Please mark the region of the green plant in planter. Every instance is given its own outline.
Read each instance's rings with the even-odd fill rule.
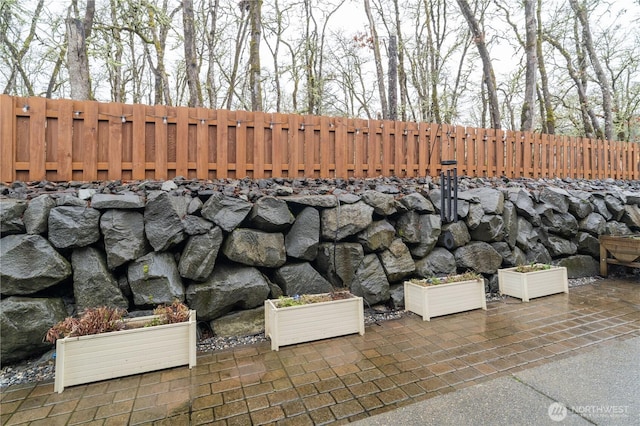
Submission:
[[[478,273],[472,271],[468,271],[462,274],[453,274],[443,277],[429,277],[421,279],[414,278],[410,280],[411,283],[423,286],[432,286],[442,284],[465,281],[471,281],[481,279],[482,275]]]
[[[305,305],[314,303],[318,303],[349,298],[352,297],[348,291],[332,291],[334,292],[323,294],[309,294],[289,296],[280,296],[277,302],[277,307],[280,308],[288,307]]]
[[[538,271],[547,270],[551,269],[551,265],[545,264],[540,264],[532,263],[528,265],[520,265],[516,267],[515,271],[521,273],[533,272]]]

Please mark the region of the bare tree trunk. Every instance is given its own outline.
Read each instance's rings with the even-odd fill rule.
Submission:
[[[579,4],[577,0],[568,0],[575,13],[578,20],[581,24],[584,44],[597,77],[598,83],[602,92],[604,120],[605,129],[604,136],[607,140],[612,140],[614,131],[613,122],[611,91],[611,87],[594,48],[592,37],[587,14],[584,3]]]
[[[226,109],[232,109],[233,100],[236,89],[237,79],[240,57],[243,45],[247,35],[248,21],[245,17],[245,14],[248,10],[249,6],[246,1],[242,1],[238,4],[241,10],[241,17],[236,37],[235,50],[232,68],[229,79],[229,85],[226,98]]]
[[[442,123],[442,120],[440,108],[438,84],[439,68],[439,62],[437,58],[440,53],[434,41],[434,38],[432,24],[435,21],[434,16],[433,4],[429,4],[429,6],[425,0],[425,11],[427,14],[425,19],[427,30],[427,40],[429,64],[429,76],[431,100],[430,105],[431,121],[438,123]]]
[[[597,123],[597,119],[588,99],[586,89],[584,85],[584,81],[580,78],[580,73],[572,66],[572,58],[568,51],[557,41],[549,36],[545,35],[545,40],[558,50],[559,53],[564,57],[567,64],[567,71],[576,86],[585,135],[590,138],[594,136],[594,132],[601,132],[601,131]]]
[[[184,45],[187,84],[189,89],[189,95],[188,106],[193,107],[197,107],[202,106],[202,94],[200,85],[198,60],[196,55],[195,40],[196,36],[195,34],[194,17],[193,0],[183,0],[183,23]]]
[[[92,99],[91,88],[91,82],[86,42],[91,33],[95,11],[95,0],[88,0],[86,6],[85,15],[83,20],[79,19],[78,15],[77,0],[74,0],[69,9],[69,13],[66,24],[68,41],[67,62],[70,79],[70,94],[72,99],[85,100]]]
[[[369,0],[364,0],[364,5],[368,20],[373,41],[374,58],[376,70],[378,88],[380,99],[380,103],[382,111],[382,118],[387,120],[389,111],[384,80],[384,74],[382,66],[382,62],[379,41],[373,16],[371,10]]]
[[[537,42],[536,31],[537,27],[535,13],[535,7],[534,0],[524,0],[526,37],[525,43],[526,61],[525,84],[525,93],[521,116],[521,131],[532,131],[533,125],[535,98],[536,76],[537,63],[536,40]]]
[[[249,65],[249,77],[251,104],[252,111],[262,111],[261,75],[260,54],[261,28],[262,28],[261,16],[262,0],[252,0],[250,3],[250,9],[249,14],[251,22],[250,54]]]
[[[456,0],[469,26],[483,64],[483,75],[489,103],[489,111],[491,119],[491,127],[497,129],[501,128],[500,112],[495,79],[495,75],[492,67],[491,60],[485,41],[484,34],[480,29],[478,22],[474,16],[467,1],[465,0]]]
[[[543,33],[541,15],[542,0],[537,0],[537,39],[536,43],[538,66],[540,77],[542,96],[541,105],[542,129],[543,133],[551,134],[555,134],[555,113],[553,105],[551,101],[551,94],[549,88],[548,75],[547,75],[544,56],[542,50]]]
[[[400,98],[400,105],[401,121],[407,121],[407,77],[404,65],[404,42],[401,28],[400,13],[398,2],[398,0],[394,0],[395,19],[396,25],[396,31],[399,49],[398,50],[398,74]]]
[[[397,104],[397,72],[398,68],[397,63],[397,49],[396,36],[392,34],[389,38],[389,50],[388,54],[389,58],[389,70],[388,74],[389,86],[389,120],[397,120],[398,105]]]

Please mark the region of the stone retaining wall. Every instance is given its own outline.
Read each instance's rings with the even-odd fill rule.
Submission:
[[[458,222],[442,223],[440,216],[440,189],[428,179],[273,180],[251,181],[191,181],[178,178],[167,182],[35,183],[18,182],[0,187],[1,232],[0,249],[2,364],[13,362],[50,349],[41,340],[49,327],[67,315],[92,306],[109,305],[142,311],[178,298],[197,311],[198,320],[211,321],[242,310],[260,309],[265,299],[286,295],[326,292],[345,287],[371,304],[403,305],[402,282],[407,278],[449,274],[471,270],[485,275],[487,292],[497,292],[497,269],[533,261],[567,265],[570,277],[598,275],[599,235],[640,233],[640,181],[605,181],[460,179]]]

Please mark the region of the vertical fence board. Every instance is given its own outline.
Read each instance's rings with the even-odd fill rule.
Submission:
[[[188,152],[190,115],[194,115],[197,120],[196,127],[207,127],[208,125],[206,117],[202,117],[197,114],[197,110],[190,108],[178,108],[177,111],[176,136],[175,151],[175,163],[176,161],[175,172],[176,176],[188,177]]]
[[[124,113],[122,109],[122,104],[109,103],[107,106],[107,112],[112,116],[109,120],[109,126],[107,146],[107,165],[108,169],[107,174],[109,180],[115,180],[120,179],[122,172],[122,136],[124,129],[128,122],[128,118]]]
[[[170,125],[162,127],[155,126],[154,148],[155,158],[155,164],[153,168],[155,172],[154,178],[162,180],[167,179],[168,175],[168,160],[167,151],[168,143],[167,143]],[[163,115],[168,115],[166,111]]]
[[[365,136],[363,129],[365,125],[365,121],[361,119],[355,119],[354,122],[354,176],[360,178],[366,176],[365,167],[367,157],[366,154],[365,145],[366,141]]]
[[[283,175],[283,165],[284,161],[283,159],[286,155],[286,146],[283,142],[283,131],[281,122],[282,120],[279,114],[275,117],[275,123],[273,114],[272,114],[268,125],[272,135],[271,155],[272,161],[272,176],[278,177]],[[285,136],[284,141],[288,140]]]
[[[348,149],[348,120],[344,118],[336,118],[334,127],[335,131],[335,173],[336,177],[347,177],[348,175],[347,157]]]
[[[208,179],[209,167],[209,129],[211,126],[211,118],[209,112],[211,110],[204,108],[197,108],[196,111],[197,116],[205,118],[207,121],[205,125],[199,126],[196,127],[196,138],[195,142],[196,150],[196,156],[195,160],[196,174],[196,179]]]
[[[72,136],[72,132],[74,125],[74,105],[72,100],[59,100],[58,105],[57,130],[56,137],[57,148],[56,153],[57,171],[55,180],[60,181],[68,181],[73,179],[72,172],[72,155],[73,149]]]
[[[84,104],[84,116],[82,136],[83,155],[81,160],[83,165],[83,171],[82,180],[89,181],[97,179],[97,160],[98,138],[98,102],[89,101]]]
[[[320,158],[319,156],[320,172],[320,177],[334,177],[329,174],[330,169],[330,164],[332,164],[332,159],[330,154],[331,150],[331,145],[329,122],[328,117],[324,116],[319,117],[319,125],[313,127],[319,130]],[[314,117],[314,121],[317,121],[317,117]]]
[[[215,177],[218,179],[222,179],[227,177],[227,169],[228,153],[227,155],[229,124],[230,124],[227,110],[218,110],[217,113],[216,140],[217,144],[216,148],[215,169]],[[249,126],[249,123],[238,122],[238,119],[234,124],[237,128],[245,125]],[[256,166],[256,159],[254,159],[254,170]],[[260,170],[263,166],[263,162],[260,162]],[[256,130],[254,127],[254,139]],[[260,160],[264,159],[260,156]]]
[[[264,113],[260,112],[254,112],[253,114],[252,121],[254,137],[253,141],[254,147],[254,178],[261,179],[265,177],[265,142]],[[227,141],[225,138],[224,144],[226,145]],[[224,162],[225,158],[219,159]]]
[[[29,98],[28,100],[30,121],[29,119],[29,151],[30,173],[30,179],[35,180],[41,180],[46,178],[45,159],[46,142],[45,137],[46,113],[46,99],[40,98]]]
[[[429,136],[428,129],[430,129],[430,125],[426,123],[417,123],[417,131],[416,129],[417,137],[418,163],[418,176],[422,176],[426,177],[428,175],[429,161],[429,143],[430,139]]]
[[[288,165],[288,177],[294,179],[300,177],[299,171],[301,162],[300,157],[304,152],[304,146],[300,137],[298,130],[300,122],[300,115],[285,115],[287,116],[279,115],[286,126],[287,130],[287,137],[289,150]]]
[[[429,140],[431,141],[429,149],[429,161],[430,165],[429,170],[431,176],[436,178],[439,174],[441,168],[440,163],[442,156],[442,146],[443,134],[442,125],[437,125],[433,124],[430,128],[431,139]]]
[[[0,179],[4,182],[11,182],[16,179],[15,154],[15,145],[17,141],[15,130],[15,122],[14,103],[16,99],[7,95],[0,94]]]
[[[145,178],[146,166],[145,168],[146,135],[147,115],[145,106],[140,104],[133,104],[132,129],[132,179],[137,180],[141,180]],[[164,128],[167,124],[164,123],[163,116],[158,117],[153,117],[155,128]]]

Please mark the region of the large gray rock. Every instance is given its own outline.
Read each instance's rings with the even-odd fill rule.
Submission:
[[[0,198],[0,232],[3,236],[11,234],[25,233],[25,225],[23,221],[23,215],[28,206],[27,202],[23,200],[9,199]]]
[[[91,207],[98,209],[141,209],[145,207],[145,201],[143,197],[135,194],[94,194],[91,199]]]
[[[411,211],[415,211],[419,213],[435,213],[435,208],[432,202],[421,194],[417,193],[410,193],[399,199],[399,201],[407,210]]]
[[[479,273],[488,274],[496,273],[502,262],[502,258],[498,252],[488,243],[480,241],[473,241],[455,250],[454,255],[458,269],[467,270],[471,270]]]
[[[438,245],[442,246],[450,250],[463,246],[472,240],[466,225],[463,221],[458,221],[456,222],[448,223],[443,225],[442,229],[437,241]]]
[[[553,235],[549,235],[548,239],[545,245],[548,249],[551,256],[553,257],[573,255],[577,252],[577,248],[576,244],[569,240]]]
[[[604,195],[599,193],[594,193],[594,197],[592,199],[592,204],[594,208],[594,211],[598,213],[604,217],[608,221],[613,220],[613,214],[608,210],[607,205],[604,198]]]
[[[122,293],[118,285],[118,281],[110,272],[107,266],[105,255],[95,248],[91,247],[78,248],[73,250],[71,258],[73,270],[73,287],[75,300],[78,312],[90,308],[104,306],[115,307],[129,309],[129,303]]]
[[[426,256],[420,259],[415,262],[416,274],[422,277],[429,277],[454,274],[457,269],[454,255],[444,248],[436,247]]]
[[[353,204],[341,205],[335,208],[327,209],[323,210],[321,214],[321,234],[323,239],[332,241],[334,240],[339,241],[349,236],[354,235],[367,228],[373,221],[373,214],[374,208],[364,202],[360,201]]]
[[[636,192],[628,191],[622,191],[622,193],[626,199],[626,204],[631,205],[635,205],[640,206],[640,191],[634,191]]]
[[[605,229],[606,222],[604,218],[600,214],[596,213],[591,213],[579,221],[578,226],[579,230],[588,232],[593,235],[597,236],[603,233]]]
[[[199,235],[194,235],[189,238],[182,253],[178,266],[178,271],[182,277],[196,281],[205,281],[213,271],[218,253],[223,241],[223,236],[221,228],[215,227],[205,234]]]
[[[288,264],[277,269],[274,275],[273,279],[282,289],[285,294],[290,296],[308,294],[327,293],[333,291],[332,284],[328,281],[313,268],[311,264],[307,262],[302,263]]]
[[[561,259],[554,263],[559,266],[563,266],[567,268],[567,275],[569,279],[595,276],[599,274],[599,262],[589,255],[574,255]]]
[[[71,276],[72,272],[71,266],[67,260],[63,257],[40,235],[23,235],[8,235],[0,240],[0,292],[3,296],[8,295],[23,295],[32,294],[50,287],[63,281]]]
[[[593,207],[589,199],[593,197],[588,193],[586,193],[581,197],[574,193],[573,196],[568,197],[569,205],[569,212],[573,215],[578,219],[582,219],[586,217],[593,212]]]
[[[354,243],[320,243],[318,253],[315,264],[318,271],[329,280],[333,286],[339,288],[344,287],[348,287],[352,281],[358,267],[364,256],[363,248],[360,244]]]
[[[521,188],[508,188],[508,199],[514,204],[519,215],[530,221],[535,226],[540,226],[540,218],[538,213],[535,208],[532,197],[530,193]]]
[[[163,191],[153,191],[148,196],[144,212],[145,233],[148,240],[155,251],[164,251],[173,246],[183,241],[186,235],[182,219],[186,216],[190,197],[178,196],[171,195]]]
[[[204,321],[210,321],[223,315],[235,309],[251,309],[262,305],[269,294],[269,286],[265,278],[256,268],[245,266],[219,264],[205,283],[193,283],[187,288],[186,295],[188,307],[197,311],[198,319]]]
[[[605,235],[627,235],[633,233],[630,229],[626,224],[615,221],[611,221],[606,223],[605,229]]]
[[[298,215],[289,231],[285,237],[285,246],[287,255],[294,258],[311,261],[316,258],[320,236],[320,214],[314,207],[305,207]]]
[[[541,216],[542,224],[546,227],[548,231],[558,235],[570,238],[570,237],[575,236],[578,230],[578,223],[574,216],[569,213],[556,213],[550,210]]]
[[[503,241],[505,232],[504,227],[504,222],[502,216],[493,214],[486,214],[481,219],[477,227],[470,232],[471,238],[474,240],[489,242]]]
[[[529,250],[525,250],[525,252],[527,263],[551,263],[551,256],[547,248],[540,242],[538,242],[532,246]]]
[[[503,218],[505,235],[504,236],[504,240],[508,243],[511,248],[515,247],[517,239],[518,233],[518,218],[516,209],[512,202],[506,200],[504,204],[504,209],[502,217]]]
[[[117,210],[114,209],[105,211],[100,219],[100,227],[103,237],[104,245],[107,257],[107,264],[110,269],[114,269],[147,253],[150,249],[145,237],[144,222],[144,218],[142,214],[138,212],[129,210]]]
[[[199,235],[208,233],[215,225],[211,222],[201,217],[190,214],[188,214],[182,221],[186,235]]]
[[[512,248],[508,243],[504,242],[495,242],[490,244],[500,255],[502,258],[502,267],[508,267],[521,265],[526,263],[526,255],[520,248],[516,246]]]
[[[362,193],[362,200],[367,204],[373,207],[376,214],[386,217],[396,213],[397,210],[396,203],[394,196],[390,194],[385,194],[377,191],[369,190]]]
[[[99,226],[100,214],[98,210],[89,207],[69,206],[63,206],[59,207],[55,207],[50,210],[48,222],[48,240],[55,248],[71,248],[87,246],[97,242],[100,238],[100,230]]]
[[[248,216],[248,220],[254,228],[267,232],[280,232],[285,230],[291,226],[295,219],[292,213],[290,212],[286,202],[271,196],[266,196],[257,200],[253,206]]]
[[[598,238],[594,236],[587,232],[578,232],[574,240],[579,254],[587,254],[592,256],[599,259],[599,254],[600,246]]]
[[[570,194],[564,189],[546,186],[541,190],[539,197],[540,201],[550,206],[555,211],[559,213],[567,213],[569,210],[569,202]]]
[[[233,231],[247,216],[251,210],[252,204],[242,199],[225,195],[221,193],[215,193],[203,204],[201,212],[203,217],[213,222],[227,232]]]
[[[358,242],[363,246],[365,252],[369,253],[372,252],[378,252],[387,249],[394,239],[395,238],[396,230],[386,219],[372,222],[371,225],[357,235]]]
[[[516,244],[525,252],[532,249],[535,244],[540,240],[539,235],[536,229],[529,221],[522,217],[518,217],[517,221],[518,225],[518,232],[516,240]]]
[[[408,244],[415,243],[419,243],[421,239],[420,219],[421,215],[414,211],[410,211],[403,214],[398,218],[396,225],[396,230],[397,234],[402,240],[404,242]]]
[[[636,205],[624,205],[624,213],[622,216],[621,221],[627,225],[631,229],[636,231],[634,232],[640,232],[640,206]]]
[[[251,266],[276,268],[283,265],[286,261],[285,243],[283,234],[279,233],[269,233],[247,228],[237,228],[230,234],[229,234],[223,244],[222,251],[230,260]]]
[[[500,215],[503,213],[504,203],[504,194],[500,191],[496,189],[488,187],[480,187],[478,188],[473,188],[468,190],[468,192],[480,200],[480,204],[483,208],[486,214]]]
[[[256,335],[265,330],[264,313],[264,305],[257,308],[234,312],[232,312],[226,315],[211,321],[210,325],[215,335],[221,337],[230,337]]]
[[[607,208],[612,214],[614,220],[619,221],[622,217],[624,213],[625,209],[625,203],[621,200],[619,195],[610,193],[607,193],[604,198],[605,204]]]
[[[130,263],[128,268],[127,275],[128,280],[134,299],[134,304],[138,306],[149,305],[170,304],[175,300],[184,301],[185,293],[184,287],[179,274],[174,256],[168,252],[152,252]]]
[[[482,205],[475,203],[471,203],[469,207],[469,213],[465,219],[465,222],[469,230],[473,230],[479,225],[481,221],[483,216],[485,216],[485,211]]]
[[[442,225],[440,217],[438,215],[427,214],[423,215],[420,215],[419,222],[420,239],[418,243],[409,246],[410,251],[413,256],[419,258],[423,257],[433,250],[438,241],[442,231]]]
[[[356,272],[350,286],[350,290],[354,295],[362,297],[370,305],[386,302],[390,296],[389,292],[390,288],[388,280],[381,262],[376,254],[365,255]]]
[[[54,200],[48,195],[44,194],[32,199],[29,203],[27,208],[24,212],[23,219],[27,233],[32,234],[45,234],[48,230],[48,218],[51,210],[56,204]]]
[[[0,347],[0,359],[3,365],[26,359],[45,352],[51,348],[51,344],[43,341],[45,335],[51,327],[65,318],[68,314],[61,298],[33,298],[13,296],[0,301],[0,333],[2,340]]]
[[[403,243],[401,239],[397,238],[392,243],[388,249],[378,254],[380,260],[387,276],[388,282],[394,282],[399,281],[415,272],[415,265],[408,247]]]
[[[333,195],[295,195],[293,196],[285,197],[284,200],[288,203],[300,206],[310,207],[327,208],[332,208],[338,206],[338,198]]]

